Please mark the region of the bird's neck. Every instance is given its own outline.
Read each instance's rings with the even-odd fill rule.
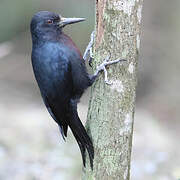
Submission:
[[[33,39],[33,44],[40,44],[45,42],[54,41],[58,41],[58,40],[60,37],[62,33],[62,31],[58,30],[60,31],[52,31],[44,32],[32,33],[32,38],[33,36],[32,41]]]

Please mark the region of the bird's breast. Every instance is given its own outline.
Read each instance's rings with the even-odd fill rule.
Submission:
[[[66,54],[64,49],[59,46],[59,44],[53,44],[49,43],[36,49],[35,47],[32,52],[32,63],[35,76],[41,91],[41,92],[50,93],[53,91],[58,90],[59,92],[64,90],[68,86],[69,76],[69,58]]]

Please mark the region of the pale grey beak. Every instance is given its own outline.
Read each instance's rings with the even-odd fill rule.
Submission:
[[[77,23],[83,21],[85,21],[85,18],[65,18],[60,16],[60,20],[61,19],[59,23],[59,26],[62,27],[63,27],[69,24]]]

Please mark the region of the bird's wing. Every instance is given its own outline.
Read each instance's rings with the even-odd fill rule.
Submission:
[[[68,126],[66,122],[61,123],[63,122],[61,122],[62,120],[57,119],[56,114],[55,116],[56,112],[54,114],[53,109],[48,101],[48,98],[47,97],[43,97],[44,102],[49,113],[54,120],[56,123],[57,121],[57,123],[59,127],[60,132],[64,140],[66,139],[64,138],[68,136],[67,135]]]
[[[77,95],[81,96],[85,89],[89,87],[90,86],[90,82],[89,73],[88,75],[87,70],[85,64],[83,60],[79,58],[75,59],[71,59],[70,61],[71,67],[72,81],[73,85],[73,89],[76,95],[79,96]]]
[[[52,61],[52,63],[49,63],[48,66],[49,75],[47,73],[46,76],[49,76],[45,81],[45,83],[40,83],[45,85],[46,86],[40,87],[43,99],[48,111],[57,124],[59,125],[61,134],[62,134],[63,138],[67,136],[67,132],[68,126],[67,121],[69,101],[72,95],[72,83],[71,68],[70,64],[68,60],[61,56],[59,61]]]

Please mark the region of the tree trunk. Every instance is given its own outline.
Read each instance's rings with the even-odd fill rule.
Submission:
[[[112,84],[107,86],[104,82],[103,72],[94,84],[91,90],[91,96],[88,113],[87,128],[88,132],[92,139],[95,149],[94,168],[92,172],[88,163],[83,170],[83,180],[128,180],[130,177],[130,165],[132,142],[133,124],[135,101],[137,78],[137,63],[140,44],[140,30],[142,6],[143,0],[96,0],[96,38],[94,46],[94,58],[93,65],[94,69],[98,65],[110,54],[112,54],[110,60],[121,58],[125,59],[128,61],[111,65],[108,68],[108,77]],[[88,157],[86,162],[89,162]]]

